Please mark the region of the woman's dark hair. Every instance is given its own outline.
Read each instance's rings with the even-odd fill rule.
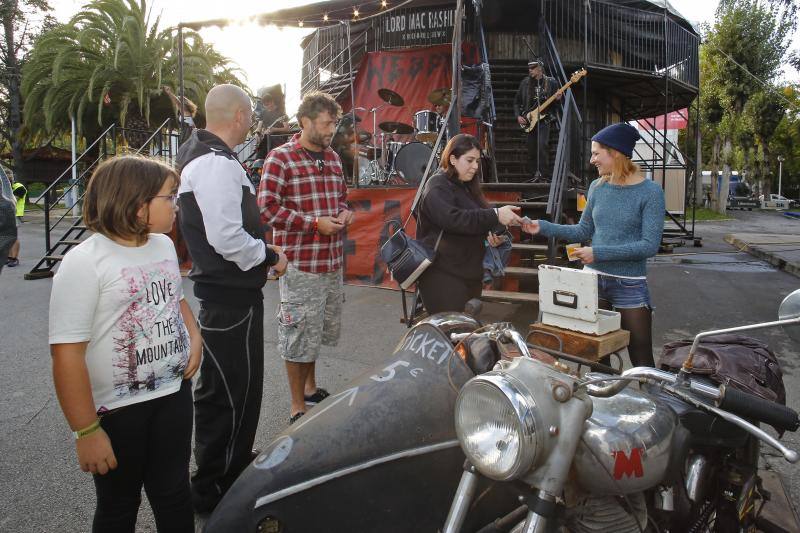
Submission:
[[[133,239],[139,244],[146,242],[148,233],[148,222],[139,219],[138,210],[157,195],[167,179],[172,179],[177,190],[180,179],[178,173],[172,168],[157,160],[135,155],[124,155],[112,158],[101,163],[94,172],[89,182],[84,200],[83,219],[86,226],[91,230],[111,238]]]
[[[451,155],[457,159],[475,148],[480,154],[481,150],[480,142],[473,136],[468,134],[459,134],[450,139],[443,151],[440,166],[446,173],[449,179],[454,180],[458,180],[457,171],[450,161]],[[481,169],[479,160],[479,168],[473,179],[468,182],[463,183],[475,199],[484,207],[490,207],[482,191],[481,184]]]

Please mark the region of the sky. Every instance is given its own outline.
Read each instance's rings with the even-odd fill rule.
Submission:
[[[302,62],[301,39],[313,30],[300,28],[278,28],[270,26],[262,27],[245,21],[222,28],[204,28],[200,32],[204,39],[214,45],[216,49],[234,61],[245,74],[248,86],[254,94],[261,86],[279,83],[285,86],[287,110],[295,109],[299,101],[300,83],[300,69]],[[222,2],[207,2],[192,0],[149,0],[148,3],[154,14],[161,14],[161,28],[177,25],[180,22],[188,22],[219,18],[230,18],[246,21],[249,16],[264,12],[311,3],[311,0],[268,0],[264,2],[255,2],[251,0],[226,0]],[[697,24],[705,22],[712,23],[718,0],[670,0],[671,4],[689,20]],[[50,0],[56,18],[63,23],[67,21],[87,2],[71,0]],[[800,73],[793,71],[787,73],[787,79],[800,80]],[[793,49],[800,49],[800,31],[795,37]]]

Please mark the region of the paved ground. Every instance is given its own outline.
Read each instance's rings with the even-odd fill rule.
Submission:
[[[725,241],[737,248],[763,260],[780,269],[800,277],[800,234],[789,235],[769,233],[737,233],[725,235]]]
[[[47,341],[47,311],[51,281],[23,281],[23,276],[43,250],[42,225],[33,221],[22,226],[22,267],[4,270],[0,276],[0,300],[4,314],[0,327],[0,462],[0,532],[87,531],[95,502],[90,478],[77,469],[71,435],[57,405],[52,386]],[[723,237],[731,232],[800,235],[800,221],[790,220],[775,213],[733,212],[735,220],[697,225],[696,233],[703,238],[703,248],[677,247],[674,254],[657,257],[649,271],[656,312],[654,326],[654,345],[690,336],[701,330],[775,319],[779,301],[800,286],[799,279],[725,243]],[[364,370],[395,345],[405,330],[398,320],[400,312],[399,295],[394,291],[356,287],[347,287],[342,345],[327,352],[319,364],[320,382],[333,391],[343,388],[347,381]],[[256,445],[263,447],[285,427],[288,405],[284,371],[274,349],[275,335],[274,321],[265,320],[266,356],[265,389],[260,430]],[[780,330],[770,330],[755,335],[768,341],[782,359],[789,405],[800,410],[800,346],[793,345]],[[535,308],[487,304],[485,311],[491,320],[504,319],[523,325],[535,319]],[[800,500],[800,466],[792,466],[771,455],[767,461],[786,479],[795,501]],[[156,531],[145,499],[140,518],[139,531]],[[277,302],[277,288],[271,283],[264,289],[266,310],[274,309]],[[800,448],[800,434],[784,437],[793,447]],[[185,283],[186,294],[191,294],[189,281]]]

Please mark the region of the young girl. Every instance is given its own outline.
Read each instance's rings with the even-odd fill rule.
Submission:
[[[179,176],[168,166],[139,156],[122,156],[106,161],[98,167],[89,183],[84,202],[84,222],[95,234],[68,252],[54,278],[50,307],[50,341],[56,393],[68,423],[74,433],[80,468],[93,474],[97,497],[93,532],[133,532],[144,485],[159,531],[194,532],[188,470],[192,424],[192,394],[189,380],[200,364],[201,336],[190,307],[184,299],[175,248],[165,234],[174,224]]]
[[[607,302],[621,314],[621,327],[630,331],[629,357],[634,366],[655,366],[652,351],[652,309],[646,276],[646,261],[658,252],[664,225],[665,204],[663,191],[659,185],[645,178],[636,164],[631,161],[634,146],[639,137],[638,130],[625,123],[617,123],[602,129],[592,137],[590,163],[597,167],[600,178],[589,186],[587,203],[578,225],[561,225],[539,220],[523,226],[523,231],[573,242],[593,240],[591,246],[583,246],[575,250],[575,254],[587,268],[597,272],[599,299]]]

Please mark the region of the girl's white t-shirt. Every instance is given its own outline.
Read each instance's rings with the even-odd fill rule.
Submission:
[[[183,297],[181,279],[176,252],[172,241],[163,234],[150,234],[146,243],[139,247],[125,247],[100,234],[94,234],[66,254],[53,280],[49,318],[49,344],[88,342],[86,360],[96,409],[98,413],[167,395],[179,391],[189,352],[189,336],[180,312],[180,301]]]

